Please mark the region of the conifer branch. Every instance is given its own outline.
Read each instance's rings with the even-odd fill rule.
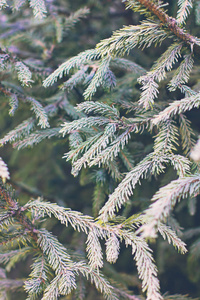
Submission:
[[[175,205],[179,201],[183,198],[197,196],[200,192],[200,178],[199,174],[195,174],[175,180],[163,187],[153,196],[152,201],[156,201],[146,210],[145,217],[146,221],[147,219],[147,224],[143,225],[140,230],[143,232],[143,237],[155,237],[157,229],[158,223],[160,221],[166,220],[171,210]]]
[[[32,7],[33,11],[35,17],[39,19],[43,19],[46,15],[47,12],[46,9],[45,1],[43,0],[29,0],[30,2],[30,7]]]
[[[119,254],[120,247],[118,238],[117,237],[113,232],[108,238],[106,242],[106,255],[107,261],[111,263],[115,263],[117,261]]]
[[[180,128],[180,134],[182,143],[182,147],[184,151],[184,152],[187,156],[191,150],[194,146],[195,145],[195,141],[194,137],[195,137],[194,133],[191,127],[191,123],[184,114],[180,114],[179,116]]]
[[[113,88],[116,84],[116,80],[115,76],[109,67],[111,59],[111,58],[109,55],[108,57],[104,57],[101,61],[94,76],[91,81],[89,85],[85,91],[83,95],[86,100],[91,100],[92,96],[96,93],[98,87],[103,86],[101,87],[108,88]]]
[[[115,291],[116,289],[112,286],[110,284],[104,277],[101,273],[102,272],[97,272],[89,266],[82,264],[78,264],[78,262],[75,268],[74,267],[75,271],[77,268],[77,273],[81,273],[85,278],[90,279],[91,283],[94,283],[95,287],[102,293],[105,299],[110,300],[117,300],[119,299],[116,294]]]
[[[95,233],[95,230],[91,230],[88,235],[86,243],[87,245],[86,250],[88,253],[89,265],[90,265],[92,269],[94,269],[98,270],[103,267],[103,255],[101,246],[97,233]]]
[[[0,156],[0,177],[1,177],[3,182],[5,182],[6,179],[10,179],[10,175],[6,164],[2,159]]]
[[[185,42],[191,46],[189,47],[193,47],[193,45],[196,45],[199,52],[200,44],[199,40],[195,37],[186,32],[186,31],[177,24],[177,20],[171,17],[161,8],[153,2],[150,0],[136,0],[137,1],[149,10],[152,14],[157,16],[160,21],[169,28],[170,31],[181,40]],[[135,0],[125,0],[130,8],[134,9],[134,6]]]
[[[49,275],[53,275],[50,273],[52,273],[50,269],[48,264],[47,259],[44,254],[40,254],[36,259],[32,265],[32,267],[31,265],[32,271],[29,276],[29,279],[25,281],[25,286],[24,284],[25,290],[29,295],[30,299],[30,300],[35,297],[39,296],[48,285],[49,283]]]
[[[191,0],[178,0],[179,11],[178,9],[176,20],[177,18],[177,23],[181,25],[181,24],[185,23],[186,19],[190,12],[190,10],[193,6],[193,4]]]
[[[175,72],[175,73],[168,86],[170,91],[175,91],[178,86],[181,90],[181,87],[182,85],[188,82],[189,77],[192,70],[194,61],[193,62],[192,54],[190,54],[184,56],[184,60],[182,61],[180,65]]]
[[[95,239],[99,236],[102,237],[103,228],[97,224],[95,224],[91,217],[83,216],[79,213],[70,211],[60,207],[58,205],[47,203],[47,205],[37,200],[35,202],[31,202],[23,207],[19,207],[11,194],[2,187],[0,189],[0,195],[12,210],[11,212],[14,218],[17,220],[33,239],[42,251],[41,254],[36,245],[36,251],[39,255],[32,266],[32,271],[30,275],[30,279],[25,282],[25,288],[29,295],[29,299],[33,299],[43,293],[43,299],[53,299],[57,299],[61,295],[65,295],[70,293],[76,287],[75,276],[81,273],[88,279],[90,278],[91,282],[95,284],[96,288],[102,292],[106,299],[117,300],[115,293],[113,293],[113,288],[104,278],[101,273],[97,272],[93,269],[85,264],[82,260],[78,263],[73,262],[63,246],[55,237],[44,229],[38,230],[35,229],[33,224],[24,213],[28,209],[34,209],[35,204],[35,212],[39,212],[40,216],[44,216],[44,212],[51,216],[51,212],[63,223],[69,223],[77,230],[81,229],[87,233],[89,228],[93,234]],[[6,263],[13,258],[17,260],[29,252],[31,248],[24,248],[21,250],[15,250],[8,253],[0,254],[0,262]],[[55,278],[53,275],[51,269],[55,270]],[[92,242],[96,246],[93,238]],[[20,232],[20,240],[22,238]],[[50,281],[53,276],[54,278]]]
[[[140,24],[127,26],[113,32],[111,37],[103,40],[93,49],[82,52],[62,63],[63,56],[56,57],[65,46],[64,35],[81,18],[88,14],[88,8],[79,9],[72,14],[62,6],[65,1],[56,1],[28,0],[35,16],[41,19],[50,14],[49,18],[33,24],[27,19],[14,20],[10,18],[10,10],[18,10],[25,4],[26,0],[13,0],[13,7],[10,6],[11,1],[0,0],[0,9],[10,5],[9,12],[3,21],[2,45],[11,45],[11,54],[4,49],[0,49],[0,67],[2,71],[2,84],[0,88],[4,98],[8,98],[10,108],[9,115],[13,115],[18,107],[18,102],[29,103],[34,117],[24,121],[9,132],[0,141],[1,146],[10,141],[18,149],[34,145],[46,138],[59,137],[69,135],[69,150],[63,157],[72,161],[72,175],[77,176],[81,170],[80,180],[81,184],[96,184],[93,195],[95,214],[100,216],[97,219],[53,203],[33,199],[23,206],[19,204],[11,188],[0,183],[0,230],[2,234],[0,240],[0,263],[4,264],[8,272],[19,260],[31,255],[33,260],[31,273],[25,283],[25,289],[28,294],[27,300],[55,300],[72,292],[76,289],[81,297],[85,293],[79,292],[76,279],[77,275],[81,275],[80,282],[85,278],[90,280],[107,300],[118,300],[117,295],[131,299],[138,298],[120,293],[105,279],[100,270],[104,264],[104,242],[107,262],[115,263],[120,253],[121,241],[132,248],[132,253],[142,285],[142,292],[146,293],[147,300],[162,300],[157,270],[151,250],[146,242],[146,238],[156,238],[158,233],[183,254],[187,252],[186,245],[177,235],[180,226],[171,219],[168,223],[174,230],[165,224],[177,202],[182,201],[188,205],[191,216],[195,211],[195,198],[200,192],[199,164],[200,142],[194,143],[192,125],[184,114],[200,105],[200,94],[190,79],[196,53],[200,54],[200,39],[189,34],[183,27],[192,7],[192,0],[178,0],[178,10],[176,19],[169,16],[165,11],[166,4],[161,1],[147,0],[123,0],[128,7],[146,17]],[[86,241],[87,262],[72,254],[59,239],[46,230],[44,220],[52,217],[67,227],[71,227],[85,237],[76,244],[76,249]],[[158,190],[152,198],[153,203],[139,215],[125,217],[135,205],[143,207],[138,192],[137,186],[144,179],[156,178],[167,169],[167,174],[160,179],[177,178]],[[167,38],[171,40],[171,44],[147,72],[137,64],[121,57],[128,54],[134,47],[145,48],[160,45]],[[38,85],[31,89],[33,78],[39,85],[48,68],[48,76],[43,82],[43,86],[48,87],[62,78],[62,85],[41,92]],[[160,82],[167,78],[167,72],[170,72],[167,94],[163,88],[162,100],[154,105],[154,100],[158,97]],[[178,88],[185,98],[169,103],[166,97]],[[0,176],[4,182],[10,176],[7,166],[0,158]],[[55,66],[61,64],[50,76],[48,65]],[[2,281],[6,291],[6,285],[11,288],[13,283]],[[117,215],[123,205],[127,205],[121,216]],[[30,28],[32,35],[19,33]],[[140,97],[137,81],[143,85]],[[43,99],[48,105],[44,107],[37,99]],[[137,196],[136,203],[131,203],[133,194]],[[25,39],[27,52],[21,50]],[[40,48],[33,54],[31,52],[35,45]],[[100,88],[95,101],[90,100]],[[144,133],[147,139],[134,136]],[[105,90],[115,87],[107,96]],[[16,80],[16,76],[24,87],[20,87]],[[84,92],[79,85],[87,85]],[[43,129],[35,130],[37,123]],[[26,10],[28,17],[30,12],[27,5]],[[55,32],[55,37],[51,37],[50,32]],[[64,55],[71,56],[67,49]],[[65,123],[60,127],[56,127],[60,122]],[[49,118],[54,126],[50,128]],[[91,167],[91,171],[81,169]],[[195,252],[196,243],[191,249]],[[36,191],[35,196],[43,194]],[[192,164],[187,156],[194,160]],[[24,15],[17,12],[15,16]],[[143,65],[151,65],[149,61]],[[60,190],[59,195],[65,195]],[[26,60],[19,59],[25,56]],[[14,70],[14,76],[10,73]]]
[[[5,145],[8,142],[13,142],[24,137],[28,136],[30,132],[31,132],[35,125],[35,120],[32,118],[30,118],[24,121],[13,130],[12,130],[1,139],[0,142],[1,145]]]
[[[25,248],[18,250],[14,250],[7,252],[0,253],[0,263],[3,264],[7,264],[10,260],[14,258],[16,262],[18,260],[19,256],[23,256],[28,253],[30,252],[31,248],[27,247],[23,247]],[[10,265],[8,269],[7,267],[7,271],[10,270]]]
[[[114,106],[110,106],[104,103],[97,102],[91,101],[86,101],[77,105],[77,110],[82,111],[87,114],[92,112],[96,114],[100,114],[106,117],[119,118],[119,112]]]
[[[162,111],[157,115],[155,117],[153,120],[153,124],[157,125],[176,115],[177,114],[181,114],[194,108],[199,108],[200,104],[200,93],[195,94],[189,97],[184,98],[180,100],[175,101],[169,104],[169,106]]]
[[[59,78],[61,78],[70,72],[71,69],[82,67],[84,65],[93,60],[101,58],[99,52],[94,49],[90,49],[92,50],[86,50],[86,51],[81,53],[75,57],[72,58],[60,65],[58,69],[54,71],[51,75],[46,78],[43,83],[44,87],[47,87],[51,85],[56,82]]]
[[[101,126],[105,124],[110,123],[110,119],[109,118],[101,117],[87,117],[83,118],[76,120],[72,122],[66,122],[62,125],[62,129],[60,131],[63,135],[64,136],[65,134],[70,133],[76,130],[79,130],[85,127],[89,128],[92,127],[96,125]]]
[[[27,100],[26,101],[31,103],[31,110],[33,110],[36,116],[39,120],[38,125],[42,126],[40,127],[43,128],[50,127],[49,122],[48,124],[48,119],[47,114],[44,108],[43,107],[37,100],[30,97],[29,97],[25,99]]]
[[[163,122],[161,127],[160,125],[160,129],[158,133],[155,138],[154,145],[154,151],[158,153],[164,153],[169,152],[176,151],[176,149],[179,144],[178,145],[178,140],[179,134],[178,129],[175,123],[175,122],[170,119],[168,119],[164,124]]]
[[[106,148],[109,143],[113,141],[115,132],[116,132],[117,126],[115,123],[109,123],[105,128],[105,130],[101,137],[82,155],[82,157],[77,160],[73,165],[72,174],[75,176],[77,176],[82,167],[85,167],[90,164],[91,160],[92,160],[96,157]]]
[[[70,135],[72,140],[74,136],[75,138],[73,141],[73,145],[72,142],[70,143],[72,150],[67,153],[64,154],[63,158],[66,158],[66,161],[72,160],[72,164],[73,163],[78,159],[79,155],[85,152],[94,144],[98,141],[98,139],[102,137],[103,133],[101,132],[89,138],[85,141],[81,141],[83,140],[79,138],[81,137],[78,134],[78,140],[77,137],[78,132],[74,132]],[[75,147],[72,146],[76,145],[75,146]]]
[[[196,144],[192,149],[190,155],[190,156],[195,162],[199,162],[200,160],[200,136]]]
[[[181,254],[185,254],[187,252],[186,245],[176,234],[170,227],[162,223],[159,223],[158,226],[158,230],[159,232],[162,236],[164,240],[167,239],[169,244],[171,244],[172,243],[174,247],[178,249],[181,253]]]
[[[19,206],[17,202],[13,197],[11,193],[9,194],[2,184],[0,186],[0,197],[6,202],[6,206],[7,205],[11,215],[21,224],[23,228],[27,230],[32,238],[35,240],[37,240],[36,230],[33,225],[30,221],[27,216],[23,214],[24,209],[20,207]]]
[[[137,236],[124,228],[125,224],[119,224],[118,226],[107,223],[96,222],[90,217],[81,215],[80,213],[74,212],[58,206],[59,205],[48,203],[44,203],[39,200],[35,200],[34,202],[29,202],[26,206],[26,208],[31,208],[38,216],[38,212],[43,218],[45,213],[50,216],[52,214],[67,226],[68,222],[72,225],[74,229],[80,229],[87,233],[89,228],[89,233],[87,241],[87,248],[90,265],[91,268],[88,275],[84,270],[85,266],[82,264],[71,264],[67,267],[73,271],[77,270],[77,272],[84,272],[85,276],[92,276],[96,268],[97,270],[103,266],[101,246],[99,242],[99,238],[103,238],[106,239],[107,253],[108,260],[113,262],[117,259],[119,252],[119,239],[124,239],[127,245],[131,245],[133,248],[133,255],[135,252],[135,258],[141,279],[143,283],[143,290],[146,291],[150,300],[153,294],[156,298],[154,299],[161,299],[159,292],[159,283],[156,277],[156,273],[157,271],[152,259],[151,251],[146,243],[142,238]],[[44,251],[49,257],[51,266],[55,265],[59,268],[57,260],[64,259],[68,265],[69,256],[65,258],[62,256],[66,254],[56,252],[61,251],[61,246],[53,237],[54,243],[51,242],[52,238],[45,230],[39,232],[43,241],[42,244],[39,242],[42,248],[46,245]],[[48,288],[47,288],[45,297],[51,293],[55,292],[56,282],[63,280],[57,275]],[[43,239],[48,239],[51,244],[47,247],[46,243]],[[135,223],[138,222],[136,217]]]
[[[37,144],[43,140],[43,139],[47,138],[49,139],[55,136],[58,136],[60,131],[60,128],[52,128],[44,130],[36,131],[32,133],[28,136],[21,140],[17,141],[16,140],[13,144],[13,147],[18,149],[18,150],[29,146],[31,147],[36,144]]]
[[[125,243],[128,245],[131,245],[132,249],[132,253],[136,262],[137,267],[139,275],[139,277],[142,281],[142,289],[143,291],[147,291],[147,300],[159,300],[163,299],[160,293],[160,288],[159,281],[157,277],[157,269],[154,263],[154,260],[151,251],[148,246],[144,239],[138,236],[130,236],[128,232],[124,234]]]
[[[122,181],[111,195],[110,195],[108,200],[104,206],[100,211],[100,216],[98,217],[102,220],[107,221],[109,217],[111,220],[114,216],[114,211],[116,210],[118,211],[121,207],[129,198],[133,193],[135,186],[139,181],[141,178],[145,178],[148,172],[152,173],[151,172],[155,170],[154,168],[159,168],[157,169],[161,172],[163,168],[162,164],[165,160],[162,156],[162,158],[158,157],[154,157],[154,156],[153,152],[146,157],[135,167],[130,171]]]
[[[90,167],[94,165],[98,165],[100,168],[101,164],[107,164],[108,160],[109,161],[109,165],[114,159],[114,157],[116,157],[123,148],[124,150],[125,145],[127,144],[130,137],[130,135],[131,129],[127,129],[127,130],[117,137],[106,149],[101,151],[97,156],[90,160],[89,165],[88,163],[89,167]]]
[[[19,81],[21,82],[23,86],[28,86],[26,87],[30,86],[30,82],[31,83],[34,81],[30,78],[32,78],[32,74],[30,70],[24,63],[19,61],[15,63],[15,68],[17,72]]]
[[[115,31],[111,37],[107,39],[102,40],[101,42],[97,44],[96,48],[99,54],[103,57],[112,55],[112,58],[115,58],[117,56],[123,56],[128,53],[137,46],[142,48],[149,47],[154,43],[156,44],[160,44],[167,38],[167,34],[158,24],[154,22],[149,20],[150,21],[144,21],[139,25],[132,25],[126,26],[119,30]]]
[[[151,70],[144,75],[139,78],[138,80],[142,85],[142,90],[141,96],[139,100],[139,104],[141,104],[146,110],[154,104],[154,99],[157,98],[158,92],[158,86],[157,82],[159,82],[163,80],[166,76],[166,70],[169,71],[171,70],[173,66],[178,60],[178,59],[181,55],[182,44],[174,43],[166,50],[156,62],[153,66]]]
[[[37,200],[28,202],[25,206],[25,208],[31,209],[33,214],[33,216],[38,216],[43,217],[47,214],[50,218],[53,214],[63,225],[64,223],[68,227],[68,223],[72,226],[74,230],[80,231],[81,230],[86,233],[92,228],[93,220],[92,218],[88,216],[84,216],[79,212],[75,212],[65,208],[57,205],[58,204],[48,202],[44,202],[39,199]]]
[[[179,177],[184,177],[191,174],[190,162],[189,159],[181,155],[174,154],[170,154],[169,153],[168,158],[170,162],[170,163],[173,167]]]
[[[11,94],[10,97],[9,101],[9,105],[11,106],[9,113],[12,117],[13,116],[15,112],[18,107],[18,99],[16,94]]]

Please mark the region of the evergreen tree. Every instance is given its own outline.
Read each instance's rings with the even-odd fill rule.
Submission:
[[[3,300],[10,296],[9,292],[23,286],[27,294],[26,299],[86,299],[93,298],[85,280],[92,282],[105,299],[191,299],[187,296],[176,295],[170,296],[161,292],[158,272],[151,248],[151,242],[157,242],[157,258],[162,244],[161,237],[183,254],[189,250],[188,265],[194,267],[194,262],[199,256],[199,227],[183,231],[175,207],[187,207],[191,215],[195,214],[196,200],[200,192],[200,144],[198,129],[190,114],[196,112],[200,104],[200,96],[198,85],[192,81],[193,75],[199,72],[198,61],[200,50],[200,39],[187,30],[187,20],[191,12],[198,26],[200,8],[198,0],[194,5],[191,1],[177,1],[177,16],[169,16],[166,3],[147,0],[130,0],[122,1],[128,10],[133,12],[142,19],[138,24],[125,26],[89,49],[81,44],[81,52],[77,49],[74,57],[66,47],[65,39],[69,30],[89,14],[89,8],[82,7],[72,13],[75,4],[70,4],[66,1],[22,0],[4,1],[0,3],[1,11],[1,48],[0,53],[1,81],[0,90],[3,103],[10,102],[9,116],[16,115],[17,125],[0,139],[1,146],[9,143],[19,150],[35,146],[37,155],[37,144],[49,138],[52,142],[45,142],[41,152],[64,144],[65,150],[64,159],[71,162],[72,168],[71,172],[90,191],[93,185],[93,194],[88,201],[93,203],[93,212],[91,216],[65,204],[58,198],[44,196],[37,190],[21,184],[20,188],[33,196],[27,200],[27,195],[16,195],[12,186],[5,182],[10,179],[15,186],[6,163],[0,157],[0,175],[2,179],[0,190],[1,230],[0,263],[6,267],[1,269],[0,293]],[[106,262],[116,264],[122,244],[130,248],[141,284],[135,283],[137,293],[128,290],[128,277],[120,275],[116,278]],[[152,46],[160,47],[162,51],[148,69],[133,52],[136,47],[146,51],[154,51]],[[32,266],[27,278],[7,279],[7,273],[20,261],[25,260]],[[78,232],[83,241],[77,244],[78,237],[74,236],[76,246],[71,246],[74,239],[64,239],[55,228],[59,222],[68,228],[67,233]],[[110,3],[98,1],[87,1],[91,8],[115,7],[119,2]],[[193,238],[188,250],[185,240]],[[56,223],[55,227],[49,224],[50,217]],[[200,274],[198,270],[194,281],[198,281]],[[69,33],[69,40],[77,37]],[[86,36],[83,28],[78,29]]]

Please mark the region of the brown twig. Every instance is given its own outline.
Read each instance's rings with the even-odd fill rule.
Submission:
[[[180,39],[190,46],[193,51],[193,47],[194,47],[194,51],[200,54],[200,47],[198,43],[197,38],[193,36],[188,33],[182,28],[179,26],[176,19],[169,16],[165,11],[150,0],[137,0],[138,2],[144,6],[151,12],[158,17],[158,18],[170,31]],[[134,4],[129,7],[134,8]],[[129,0],[128,3],[130,4]]]

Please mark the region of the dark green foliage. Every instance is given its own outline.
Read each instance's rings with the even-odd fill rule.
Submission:
[[[200,180],[199,165],[200,159],[199,122],[196,116],[200,105],[200,98],[198,78],[199,68],[200,39],[187,32],[187,22],[191,24],[190,14],[196,14],[195,27],[199,24],[199,5],[188,1],[172,1],[177,13],[174,19],[167,14],[167,4],[148,0],[106,1],[74,1],[16,0],[10,1],[0,0],[1,13],[0,46],[0,88],[2,103],[2,116],[1,120],[2,132],[0,143],[7,151],[2,150],[0,160],[0,219],[1,229],[0,252],[0,295],[1,299],[13,299],[14,291],[23,299],[102,299],[145,299],[150,300],[173,299],[191,299],[199,294],[199,243],[198,199],[200,191]],[[163,285],[171,276],[167,272],[173,265],[172,257],[181,274],[176,278],[177,288]],[[193,288],[178,288],[182,276]],[[169,289],[174,295],[164,294]],[[131,255],[136,266],[131,265]],[[11,179],[10,185],[4,183]],[[180,255],[188,252],[187,257]],[[22,263],[27,267],[22,270]],[[169,244],[173,245],[179,254]]]

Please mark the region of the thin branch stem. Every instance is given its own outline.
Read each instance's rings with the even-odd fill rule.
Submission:
[[[169,16],[165,11],[150,0],[137,0],[138,2],[147,8],[155,15],[156,15],[163,24],[167,26],[169,30],[175,34],[178,38],[182,40],[186,43],[191,46],[191,48],[192,50],[194,45],[195,47],[194,51],[195,49],[199,54],[200,52],[200,47],[198,43],[196,38],[188,33],[182,28],[179,26],[178,25],[176,19]]]

